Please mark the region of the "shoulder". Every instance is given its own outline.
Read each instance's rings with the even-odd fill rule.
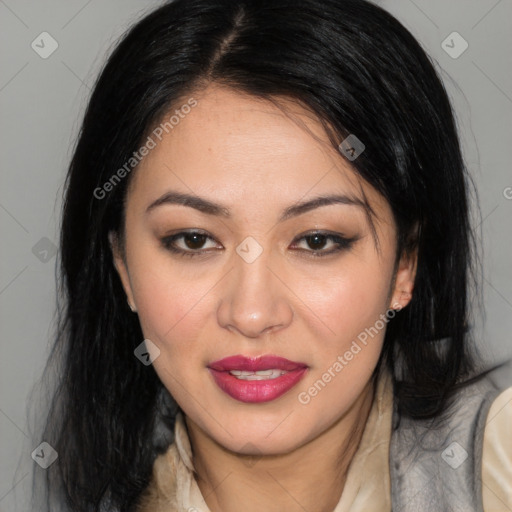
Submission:
[[[492,403],[487,416],[484,433],[482,469],[483,496],[485,512],[489,512],[507,509],[512,510],[512,386],[498,394]]]
[[[173,512],[178,511],[177,502],[177,489],[176,474],[178,470],[178,457],[176,445],[172,443],[166,452],[158,456],[155,460],[153,466],[152,476],[149,484],[140,497],[137,505],[136,512]]]
[[[153,464],[152,476],[149,484],[140,497],[137,505],[136,512],[176,512],[187,507],[183,504],[188,500],[194,469],[192,459],[192,451],[183,414],[178,412],[175,418],[173,440],[169,445],[164,453],[157,456]]]
[[[508,391],[504,394],[489,378],[482,378],[466,385],[457,390],[449,407],[445,413],[437,417],[429,419],[416,419],[401,417],[397,427],[392,434],[390,449],[390,464],[393,506],[397,508],[425,510],[461,510],[477,512],[491,512],[504,509],[502,504],[500,508],[483,508],[482,465],[484,437],[486,430],[486,423],[503,405],[503,401],[507,402]],[[506,429],[507,419],[503,416],[499,426]],[[506,474],[500,473],[499,479],[508,478]],[[499,435],[503,439],[504,432]],[[497,452],[502,448],[498,445]]]

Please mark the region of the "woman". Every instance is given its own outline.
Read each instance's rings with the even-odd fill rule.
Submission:
[[[55,352],[64,357],[61,379],[43,437],[58,452],[58,462],[48,469],[49,504],[66,501],[69,510],[208,511],[275,511],[504,510],[511,506],[512,450],[505,431],[512,416],[512,388],[501,393],[486,379],[471,344],[468,313],[469,283],[472,276],[472,241],[468,215],[468,176],[464,167],[452,112],[445,90],[428,57],[410,33],[383,9],[365,1],[178,0],[162,6],[134,26],[111,55],[93,91],[68,175],[60,246],[66,304]]]

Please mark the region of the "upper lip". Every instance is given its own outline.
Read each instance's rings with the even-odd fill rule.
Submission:
[[[222,371],[240,370],[245,371],[256,371],[274,369],[278,369],[287,371],[291,371],[308,366],[304,363],[291,361],[285,358],[273,355],[266,355],[255,357],[249,357],[241,355],[234,355],[210,363],[208,367],[213,370]]]

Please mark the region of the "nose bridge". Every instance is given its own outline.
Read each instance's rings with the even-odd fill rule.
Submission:
[[[291,307],[287,298],[286,288],[274,274],[275,270],[271,270],[272,266],[270,249],[265,249],[249,236],[237,247],[236,252],[233,256],[233,270],[229,274],[230,284],[225,286],[218,312],[218,323],[225,328],[238,331],[246,337],[257,337],[265,332],[283,327],[289,324],[293,315]]]

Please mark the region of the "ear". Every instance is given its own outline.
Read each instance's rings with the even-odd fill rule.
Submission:
[[[113,260],[114,265],[120,278],[127,297],[127,301],[129,306],[132,311],[136,311],[128,270],[123,252],[120,246],[120,242],[117,235],[114,231],[110,231],[108,235],[110,247],[112,252]]]
[[[412,296],[417,267],[417,248],[409,252],[405,251],[403,252],[397,267],[394,283],[394,287],[391,296],[389,307],[391,309],[399,310],[407,306],[412,299]]]

